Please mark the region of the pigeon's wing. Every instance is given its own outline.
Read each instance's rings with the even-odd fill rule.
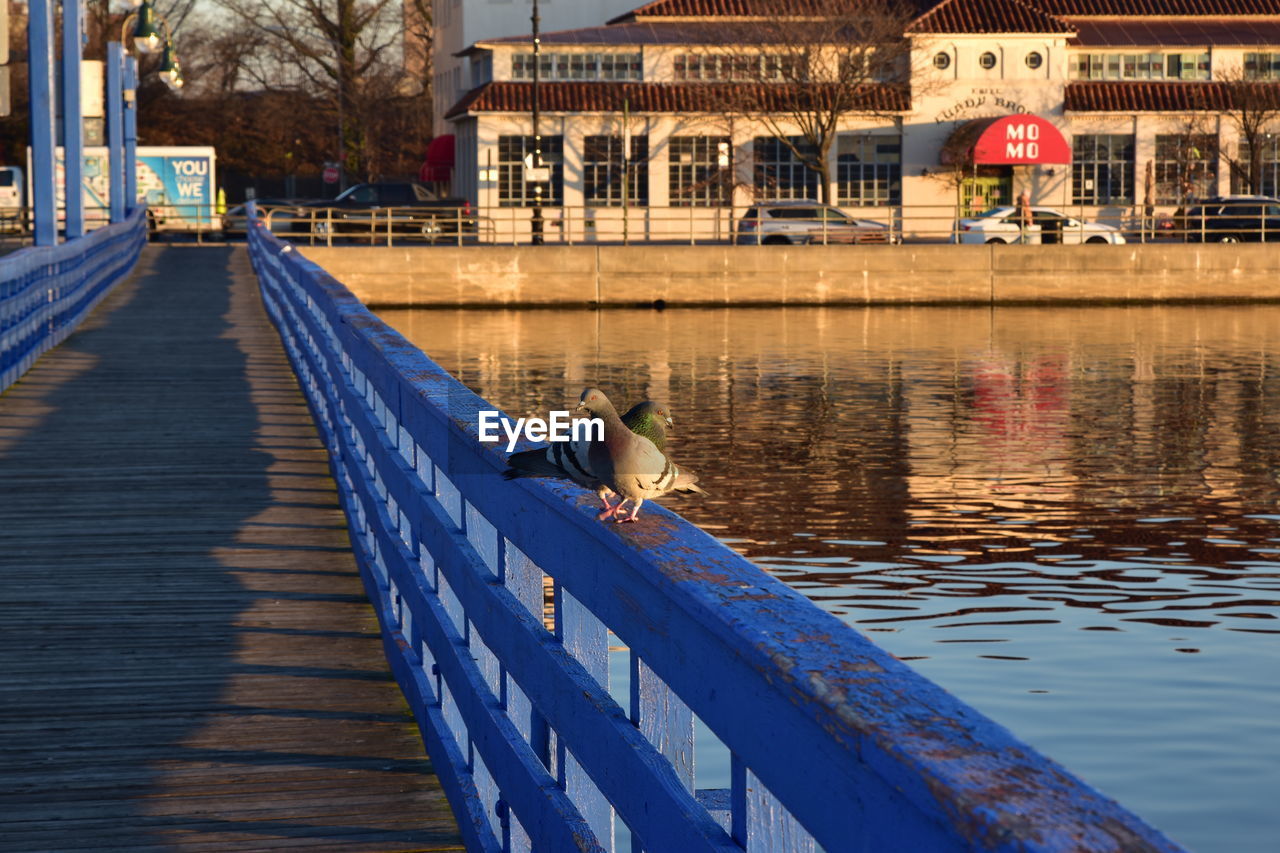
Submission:
[[[677,467],[677,473],[672,484],[671,491],[682,493],[696,493],[704,495],[708,495],[708,493],[698,485],[698,476],[694,473],[685,468],[681,468]]]
[[[514,479],[520,477],[551,477],[571,480],[580,485],[593,489],[599,487],[599,476],[592,471],[589,460],[589,442],[581,439],[567,442],[553,442],[547,447],[513,454],[507,458],[508,467],[504,474],[505,479]]]

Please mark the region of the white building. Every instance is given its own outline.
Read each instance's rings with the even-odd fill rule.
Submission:
[[[460,55],[465,48],[480,41],[531,32],[532,0],[429,0],[433,15],[434,35],[432,50],[435,129],[437,135],[452,132],[442,116],[474,85],[468,60]],[[538,0],[542,31],[552,31],[599,24],[634,7],[636,0]],[[406,15],[412,15],[411,3],[406,3]]]
[[[830,155],[831,199],[849,212],[901,222],[907,236],[941,233],[957,214],[1011,202],[1025,189],[1038,202],[1129,225],[1146,207],[1169,212],[1185,200],[1237,190],[1241,177],[1229,164],[1245,154],[1232,103],[1234,79],[1243,78],[1280,108],[1280,0],[940,0],[913,18],[903,35],[910,41],[912,75],[910,94],[886,92],[875,114],[847,114]],[[532,146],[532,42],[528,35],[476,40],[459,53],[468,63],[471,88],[445,112],[457,140],[453,191],[474,200],[504,233],[526,234],[530,208],[536,201],[549,219],[547,239],[615,238],[624,215],[630,235],[721,234],[756,199],[818,197],[814,171],[805,169],[758,125],[706,110],[708,86],[725,84],[726,56],[743,55],[743,46],[725,42],[727,25],[751,0],[657,0],[598,26],[543,33],[539,131],[548,176],[525,171]],[[1263,142],[1263,191],[1274,194],[1280,186],[1280,123]]]

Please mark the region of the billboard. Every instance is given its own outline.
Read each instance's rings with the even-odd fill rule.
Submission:
[[[216,192],[215,152],[212,146],[139,146],[136,151],[137,199],[146,202],[152,210],[157,227],[164,230],[208,230],[215,225],[214,200]],[[104,147],[91,146],[84,149],[82,186],[86,225],[92,229],[108,222],[110,182],[108,150]],[[65,199],[64,151],[60,146],[56,151],[55,182],[60,219],[64,217]]]

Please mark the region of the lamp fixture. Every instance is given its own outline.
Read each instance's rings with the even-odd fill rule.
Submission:
[[[140,53],[147,54],[153,53],[165,43],[156,20],[156,14],[154,8],[149,0],[144,0],[136,14],[136,22],[133,33],[134,43]]]
[[[166,39],[164,43],[162,57],[160,65],[158,69],[158,73],[165,82],[170,83],[175,79],[180,77],[180,71],[175,51],[171,39]]]

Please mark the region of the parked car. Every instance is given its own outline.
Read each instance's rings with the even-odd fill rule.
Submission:
[[[1039,226],[1039,243],[1081,244],[1122,244],[1126,242],[1118,228],[1101,223],[1081,221],[1050,207],[1031,206],[1032,226]],[[974,217],[957,220],[952,242],[967,244],[1002,243],[1019,243],[1023,236],[1018,206],[998,206]]]
[[[1189,208],[1185,217],[1186,236],[1189,242],[1215,242],[1228,243],[1280,241],[1280,198],[1256,195],[1237,195],[1211,198]]]
[[[269,198],[259,198],[254,200],[258,211],[258,218],[266,219],[271,233],[288,233],[291,229],[298,201],[289,199]],[[243,236],[247,234],[248,217],[245,203],[230,208],[222,215],[221,225],[224,236]]]
[[[457,238],[460,226],[464,236],[476,234],[477,225],[468,200],[460,197],[440,197],[426,185],[415,181],[363,183],[351,187],[333,199],[309,201],[300,206],[292,231],[326,236],[332,227],[333,234],[364,235],[380,239],[388,234],[401,239],[417,239],[450,241]]]
[[[895,241],[888,225],[872,220],[855,218],[836,207],[809,200],[789,200],[758,204],[750,208],[739,222],[736,239],[738,245],[803,244],[854,244],[871,243],[886,244]]]

